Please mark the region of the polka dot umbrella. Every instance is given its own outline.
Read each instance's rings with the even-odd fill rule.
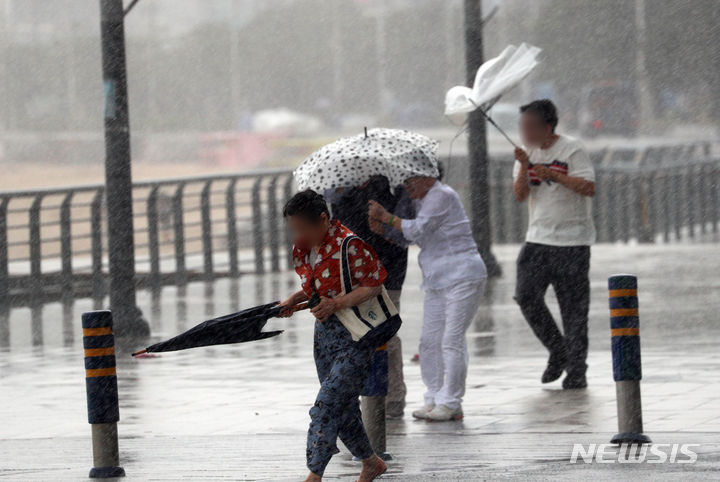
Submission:
[[[410,177],[419,176],[437,177],[439,175],[437,154],[438,142],[423,135],[404,130],[377,128],[368,130],[363,134],[340,139],[323,147],[304,160],[293,173],[299,190],[311,189],[320,193],[329,189],[358,186],[377,175],[386,176],[393,187],[401,184]]]

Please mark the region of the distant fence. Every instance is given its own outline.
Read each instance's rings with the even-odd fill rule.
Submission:
[[[220,175],[136,182],[133,191],[137,285],[151,288],[171,284],[182,285],[190,281],[290,269],[290,241],[281,216],[282,205],[295,189],[291,169],[257,171],[238,175]],[[25,304],[77,297],[103,298],[107,289],[107,246],[104,193],[102,184],[58,189],[0,192],[0,305]],[[636,238],[639,242],[670,241],[718,230],[720,203],[720,159],[695,159],[681,164],[626,167],[598,166],[594,210],[599,242],[625,242]],[[494,243],[515,243],[523,241],[528,207],[514,201],[512,191],[512,162],[496,161],[490,165],[490,197],[492,205],[492,235]]]
[[[133,188],[136,268],[138,286],[157,287],[168,284],[181,285],[193,280],[210,280],[220,277],[280,270],[290,266],[287,249],[290,243],[280,217],[280,209],[295,187],[290,169],[256,171],[244,174],[207,176],[135,182]],[[107,290],[107,233],[103,184],[59,189],[0,192],[0,303],[27,304],[29,300],[44,301],[76,296],[102,298]]]

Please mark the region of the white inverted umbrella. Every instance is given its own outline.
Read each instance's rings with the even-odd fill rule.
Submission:
[[[521,82],[538,64],[537,56],[542,50],[537,47],[524,43],[517,47],[510,45],[503,50],[500,55],[483,63],[477,71],[473,87],[459,86],[453,87],[447,91],[445,99],[445,113],[453,122],[464,123],[468,113],[478,109],[514,146],[515,144],[486,113],[496,103],[501,96]]]

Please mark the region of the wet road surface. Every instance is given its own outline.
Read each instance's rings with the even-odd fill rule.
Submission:
[[[388,422],[388,449],[394,456],[387,480],[608,479],[688,480],[719,477],[720,457],[720,276],[717,272],[720,244],[656,246],[598,246],[593,249],[588,390],[562,391],[559,382],[542,386],[539,381],[547,357],[513,302],[515,245],[495,248],[506,274],[492,284],[469,333],[471,359],[463,422],[434,424],[412,420],[408,413],[420,404],[422,389],[418,364],[407,361],[417,351],[422,311],[419,268],[412,262],[402,300],[404,355],[409,407],[403,420]],[[286,329],[282,336],[251,344],[204,348],[133,360],[128,355],[145,344],[118,345],[118,370],[121,410],[121,460],[130,480],[300,480],[304,474],[304,449],[309,407],[318,388],[312,357],[312,318],[305,312],[290,319],[272,320],[265,329]],[[28,309],[12,310],[9,321],[10,336],[0,354],[0,480],[84,480],[92,461],[86,411],[80,313],[93,308],[91,300],[77,300],[73,306],[46,305],[39,314]],[[645,431],[656,443],[698,443],[696,464],[568,464],[573,443],[607,443],[617,429],[614,383],[612,379],[606,277],[623,271],[638,275],[644,379],[642,385]],[[139,293],[139,304],[151,322],[154,339],[169,337],[204,319],[283,297],[298,285],[292,272],[273,275],[192,284],[182,291],[168,286],[159,294]],[[326,473],[327,479],[352,480],[359,467],[345,451],[333,459]],[[557,314],[557,304],[549,297],[551,309]]]

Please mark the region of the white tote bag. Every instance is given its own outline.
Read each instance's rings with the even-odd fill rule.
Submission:
[[[397,309],[390,299],[384,286],[382,286],[381,293],[375,297],[371,298],[356,306],[336,311],[335,315],[350,333],[354,341],[361,341],[378,347],[386,343],[398,330],[402,322]],[[353,290],[351,271],[347,253],[349,242],[353,239],[360,239],[356,236],[348,236],[343,241],[340,252],[341,296]]]

